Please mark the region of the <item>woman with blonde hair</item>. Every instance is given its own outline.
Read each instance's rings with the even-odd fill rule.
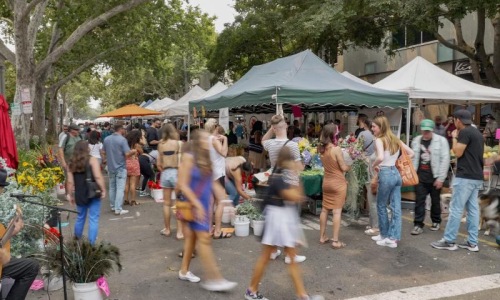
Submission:
[[[210,157],[210,148],[208,134],[202,130],[198,130],[193,133],[191,141],[187,145],[183,152],[179,173],[177,188],[182,194],[184,198],[192,204],[195,220],[186,223],[184,232],[185,236],[182,264],[178,274],[179,279],[197,283],[201,279],[189,271],[189,268],[193,252],[197,243],[199,248],[198,251],[207,278],[202,285],[203,288],[210,291],[226,291],[235,288],[237,283],[228,281],[222,277],[217,265],[211,244],[210,232],[212,221],[211,206],[211,199],[213,194],[218,201],[225,195],[224,190],[218,181],[212,181],[213,175],[212,165]]]
[[[347,182],[344,174],[351,168],[345,163],[342,151],[340,147],[334,144],[335,137],[337,134],[337,125],[333,124],[328,124],[323,129],[320,136],[320,156],[324,169],[324,177],[322,189],[323,193],[322,209],[320,217],[320,243],[324,244],[330,241],[326,234],[326,228],[329,211],[333,210],[333,235],[331,247],[334,249],[339,249],[345,247],[345,244],[339,240],[339,234],[341,223],[341,219],[342,209],[346,200],[347,188]]]
[[[397,249],[397,244],[401,237],[402,218],[401,217],[401,192],[402,180],[399,172],[395,165],[396,161],[400,154],[401,146],[412,158],[414,154],[413,150],[402,142],[392,133],[388,119],[384,116],[377,116],[373,121],[371,127],[376,138],[375,142],[376,158],[372,166],[378,174],[377,211],[378,214],[380,234],[371,238],[379,245]],[[387,203],[389,203],[392,213],[391,219],[389,221],[387,210]]]
[[[180,159],[182,144],[179,140],[178,132],[172,124],[168,123],[162,127],[162,138],[158,145],[158,154],[157,169],[161,172],[160,181],[160,185],[163,189],[163,204],[164,228],[159,232],[165,236],[171,236],[171,230],[170,226],[171,216],[171,198],[178,179],[178,168],[180,163]],[[181,222],[177,220],[177,228],[176,239],[183,239],[182,226]]]
[[[218,182],[223,188],[225,184],[225,158],[228,152],[228,146],[227,137],[218,133],[217,119],[209,118],[205,124],[204,129],[209,133],[208,140],[210,157],[212,165],[212,170],[213,180]],[[214,204],[216,206],[215,215],[215,227],[213,233],[214,239],[225,238],[231,237],[231,234],[227,232],[223,232],[221,227],[222,221],[223,207],[217,199]]]

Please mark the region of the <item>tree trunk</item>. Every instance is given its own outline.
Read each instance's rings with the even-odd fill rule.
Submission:
[[[47,77],[43,73],[41,78],[37,78],[35,82],[35,91],[33,99],[33,134],[39,137],[39,140],[42,145],[46,145],[46,128],[47,128],[45,119],[46,113],[46,93],[44,85],[46,81]]]
[[[498,78],[500,78],[500,6],[498,6],[498,10],[495,16],[492,20],[492,24],[494,29],[494,34],[493,53],[493,59],[494,71]]]
[[[483,85],[484,84],[482,79],[480,75],[480,63],[474,60],[470,59],[469,60],[471,67],[472,75],[475,83]]]
[[[62,113],[62,111],[58,101],[58,96],[57,98],[58,93],[56,89],[48,89],[47,94],[49,100],[51,112],[49,115],[47,133],[47,141],[52,144],[57,141],[57,137],[58,129],[57,125],[59,121],[59,118]]]

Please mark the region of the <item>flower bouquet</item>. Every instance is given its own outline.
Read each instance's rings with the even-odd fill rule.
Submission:
[[[159,203],[164,201],[163,196],[163,190],[161,186],[157,181],[149,180],[147,184],[151,192],[151,195],[156,202],[160,202]]]
[[[298,144],[298,145],[301,157],[305,165],[310,165],[313,160],[314,157],[317,156],[317,150],[316,145],[317,141],[315,140],[314,139],[311,143],[308,139],[305,138],[297,137],[291,140],[295,142]]]

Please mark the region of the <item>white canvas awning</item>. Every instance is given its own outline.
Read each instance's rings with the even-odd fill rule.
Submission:
[[[164,108],[176,102],[176,101],[167,97],[164,98],[160,100],[155,100],[154,102],[147,106],[147,108],[153,110],[160,111]]]
[[[347,71],[343,71],[345,72],[340,73],[344,76],[352,80],[366,85],[371,86],[372,84],[352,74]]]
[[[454,104],[458,105],[479,104],[487,102],[500,102],[500,89],[493,88],[477,84],[463,79],[445,71],[419,56],[410,62],[384,79],[373,85],[376,87],[393,91],[407,92],[412,102],[419,104]]]

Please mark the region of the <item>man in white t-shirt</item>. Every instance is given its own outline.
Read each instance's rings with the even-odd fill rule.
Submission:
[[[68,132],[68,125],[63,125],[63,131],[61,131],[58,137],[58,141],[59,141],[58,145],[62,143]]]
[[[271,126],[262,139],[262,143],[264,148],[268,153],[271,165],[274,169],[280,150],[285,146],[289,148],[294,156],[297,165],[297,169],[301,170],[303,169],[303,165],[301,161],[300,153],[297,142],[289,141],[287,137],[287,125],[282,115],[274,115],[271,120]],[[298,172],[287,171],[283,172],[285,182],[292,185],[300,185],[300,180]],[[305,256],[296,255],[294,260],[297,264],[306,260]],[[274,253],[271,254],[271,259],[276,259],[281,253],[281,251],[277,249]],[[285,263],[291,263],[291,258],[287,256],[285,259]],[[276,137],[273,139],[273,135]]]

